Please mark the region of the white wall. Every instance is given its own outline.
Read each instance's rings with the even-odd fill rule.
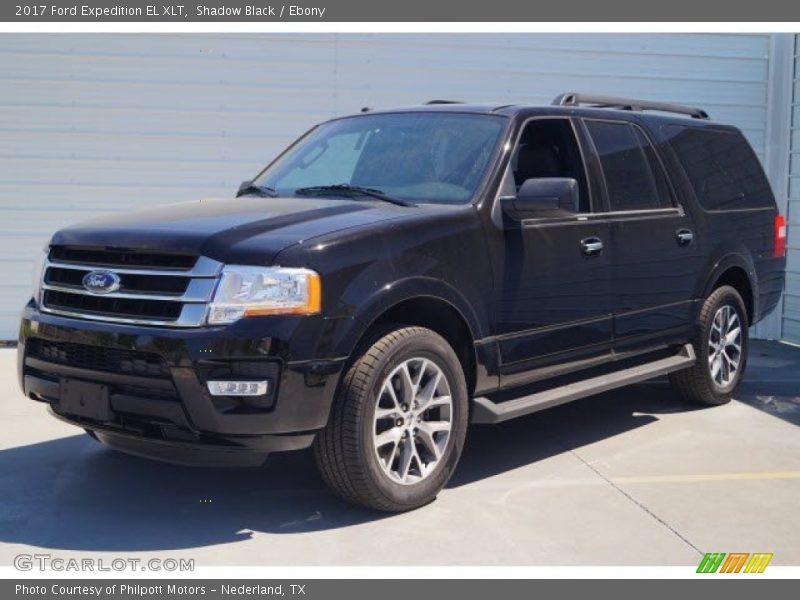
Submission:
[[[434,98],[465,100],[548,103],[560,92],[574,90],[690,103],[705,107],[715,119],[740,126],[763,159],[766,144],[770,38],[762,35],[250,35],[6,35],[0,36],[0,253],[3,277],[0,281],[0,339],[15,338],[18,314],[29,292],[32,260],[52,232],[63,225],[101,213],[205,196],[228,194],[292,139],[318,120],[370,106],[417,103]],[[799,253],[798,234],[793,232],[792,255]],[[800,199],[800,180],[794,180],[794,199]],[[785,305],[797,314],[797,296]],[[794,223],[800,223],[799,209],[793,210]]]

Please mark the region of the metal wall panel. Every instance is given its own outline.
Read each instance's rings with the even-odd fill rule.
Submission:
[[[766,147],[770,53],[769,35],[468,35],[452,34],[332,35],[8,35],[0,36],[0,247],[4,276],[0,284],[0,340],[15,337],[19,311],[29,293],[31,262],[53,230],[68,223],[104,213],[231,192],[292,139],[321,119],[371,106],[406,104],[437,98],[469,100],[549,103],[560,91],[575,90],[692,103],[706,107],[715,119],[740,125],[763,160]]]
[[[791,342],[800,343],[800,35],[795,35],[794,67],[794,80],[792,104],[790,154],[789,169],[789,195],[787,211],[788,229],[788,241],[786,287],[783,309],[783,337]]]

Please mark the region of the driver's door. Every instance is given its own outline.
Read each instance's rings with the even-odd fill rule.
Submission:
[[[517,188],[527,179],[542,177],[566,177],[577,179],[580,197],[579,213],[539,217],[535,213],[517,220],[504,217],[504,226],[497,244],[496,324],[501,386],[506,386],[551,376],[604,360],[612,350],[612,316],[610,228],[602,213],[592,212],[593,180],[583,161],[583,154],[571,119],[563,118],[532,119],[523,130],[506,177],[512,177]]]

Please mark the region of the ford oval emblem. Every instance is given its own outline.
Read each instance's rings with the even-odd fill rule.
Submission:
[[[92,294],[101,295],[112,293],[120,289],[120,277],[114,272],[106,270],[96,270],[88,273],[83,277],[82,282],[83,287]]]

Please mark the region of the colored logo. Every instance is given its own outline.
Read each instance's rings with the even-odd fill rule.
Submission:
[[[700,563],[697,569],[696,573],[763,573],[773,557],[773,553],[706,553]]]
[[[120,278],[116,273],[105,270],[96,270],[88,273],[83,277],[82,282],[83,287],[92,294],[101,295],[112,293],[120,289]]]

